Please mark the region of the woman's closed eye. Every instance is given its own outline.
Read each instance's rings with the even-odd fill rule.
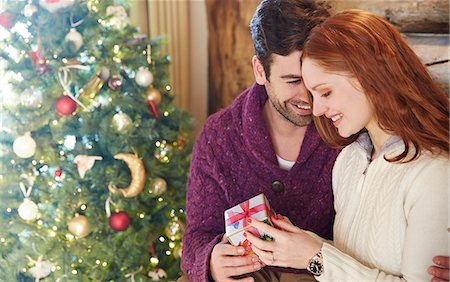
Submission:
[[[327,91],[327,92],[321,94],[321,97],[325,97],[323,98],[330,96],[331,95],[331,91]]]

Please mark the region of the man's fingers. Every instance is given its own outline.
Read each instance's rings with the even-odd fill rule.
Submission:
[[[227,243],[228,241],[226,234],[224,234],[222,238],[221,243]]]
[[[450,265],[450,260],[448,256],[436,256],[433,258],[433,262],[437,265],[441,267],[446,268],[448,269]]]
[[[254,263],[254,264],[242,266],[228,267],[227,267],[225,271],[227,276],[229,277],[233,276],[237,276],[245,274],[252,273],[261,269],[261,264],[259,263]]]
[[[258,255],[251,254],[253,255],[239,256],[224,256],[218,259],[223,267],[237,267],[242,266],[251,265],[258,262],[259,260],[260,259],[256,256]]]
[[[246,252],[245,251],[244,247],[238,246],[240,247],[233,246],[229,244],[218,243],[214,248],[217,254],[223,256],[240,256],[244,254]]]
[[[435,277],[433,278],[441,279],[444,281],[449,281],[449,269],[447,268],[443,268],[436,266],[432,266],[428,268],[428,273]],[[435,280],[438,281],[440,280]]]
[[[431,280],[431,282],[448,282],[448,280],[441,279],[439,278],[433,277]]]

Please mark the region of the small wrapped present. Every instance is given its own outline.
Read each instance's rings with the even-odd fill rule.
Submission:
[[[273,225],[270,218],[274,213],[270,206],[268,201],[264,194],[260,194],[240,204],[224,211],[226,235],[230,243],[235,246],[244,246],[247,254],[251,252],[251,246],[248,240],[244,236],[244,231],[250,232],[253,234],[266,240],[272,240],[272,238],[253,227],[248,224],[247,219],[251,218],[256,220],[265,222],[270,225]]]

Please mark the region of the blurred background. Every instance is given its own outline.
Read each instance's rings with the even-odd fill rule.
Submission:
[[[171,73],[174,89],[177,94],[176,103],[184,109],[192,113],[196,121],[197,131],[208,115],[228,105],[239,93],[252,84],[254,80],[251,68],[251,58],[254,52],[248,25],[260,0],[134,0],[131,13],[133,22],[140,26],[142,32],[152,37],[161,34],[167,34],[169,38],[168,51],[173,59]],[[404,35],[444,90],[449,94],[449,1],[445,0],[336,0],[330,2],[333,13],[344,9],[355,8],[367,10],[383,16],[392,22]]]

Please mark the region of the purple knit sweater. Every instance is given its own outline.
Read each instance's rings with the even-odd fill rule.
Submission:
[[[265,87],[255,84],[237,97],[230,107],[212,115],[208,119],[194,146],[187,189],[187,224],[183,239],[182,270],[193,281],[209,281],[209,262],[212,249],[221,239],[225,231],[223,214],[225,210],[263,192],[276,212],[288,216],[295,226],[312,231],[326,239],[331,239],[334,214],[331,184],[331,171],[338,151],[325,146],[312,123],[308,128],[298,157],[295,164],[289,172],[279,168],[269,133],[263,120],[262,109],[267,97]],[[273,189],[272,182],[279,180],[285,188],[278,192]],[[299,270],[271,267],[272,271],[291,272],[299,273]]]

